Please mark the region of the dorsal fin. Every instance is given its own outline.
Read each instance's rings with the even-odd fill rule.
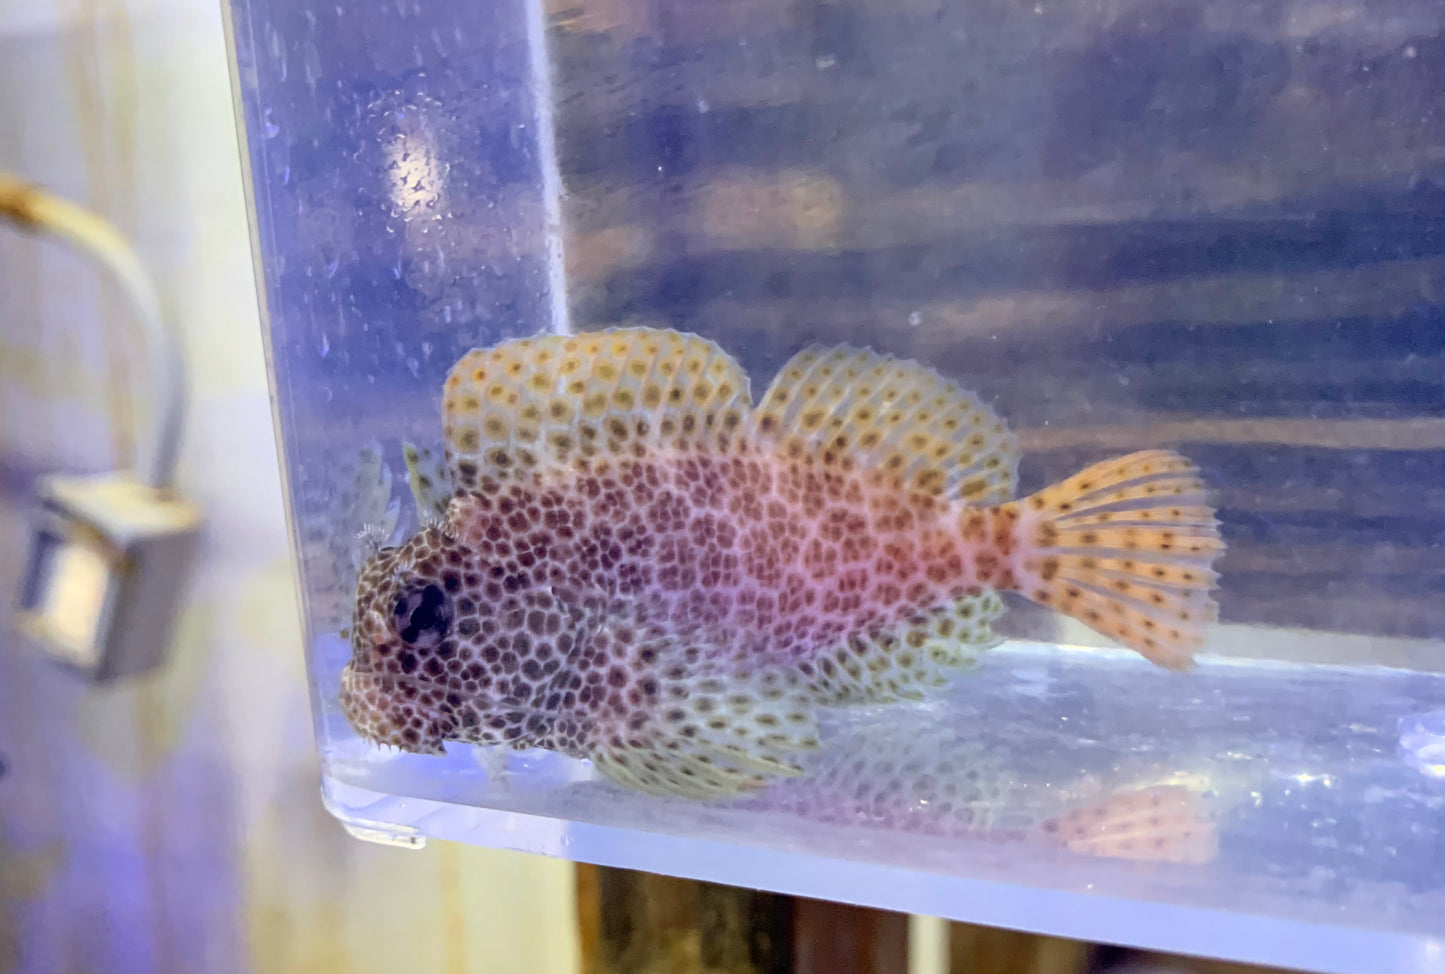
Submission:
[[[872,471],[898,485],[982,504],[1002,502],[1012,497],[1019,455],[1018,444],[1001,419],[973,395],[920,364],[846,346],[805,348],[783,366],[754,413],[753,437],[790,452],[804,451],[830,464]]]
[[[635,455],[651,447],[689,448],[726,446],[745,422],[751,406],[747,377],[735,361],[715,344],[699,337],[662,329],[618,328],[570,336],[545,336],[509,341],[490,349],[472,350],[454,366],[444,386],[443,417],[449,471],[457,490],[475,489],[484,478],[504,481],[549,467],[560,467],[602,455]]]

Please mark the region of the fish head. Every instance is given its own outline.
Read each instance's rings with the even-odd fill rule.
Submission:
[[[416,753],[441,753],[443,741],[455,736],[458,717],[448,700],[457,698],[452,684],[460,664],[456,622],[458,594],[469,568],[467,551],[439,525],[432,525],[399,546],[381,548],[366,561],[359,574],[351,631],[353,657],[342,672],[340,698],[344,714],[354,729],[367,740]]]

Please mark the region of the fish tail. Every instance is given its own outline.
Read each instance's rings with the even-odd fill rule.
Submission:
[[[1202,644],[1205,628],[1218,617],[1212,593],[1217,577],[1211,566],[1224,549],[1215,513],[1196,467],[1184,457],[1167,450],[1149,450],[1101,462],[1052,487],[999,509],[1004,518],[1014,520],[1013,590],[1065,614],[1169,669],[1187,669]]]

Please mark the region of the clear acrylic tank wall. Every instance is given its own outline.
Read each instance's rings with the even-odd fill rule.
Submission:
[[[1445,30],[1438,0],[493,0],[480,2],[233,0],[230,19],[277,412],[306,619],[325,802],[357,835],[406,844],[435,836],[1038,931],[1328,971],[1445,970]],[[903,390],[930,376],[989,443],[936,463],[1020,457],[1015,493],[1025,497],[1097,461],[1150,449],[1176,450],[1197,465],[1219,515],[1218,612],[1193,670],[1161,668],[1086,625],[1012,595],[995,627],[1006,640],[916,699],[817,697],[796,670],[810,637],[898,658],[900,642],[851,630],[884,589],[867,571],[805,611],[787,572],[766,597],[793,641],[754,640],[756,667],[714,652],[724,639],[758,633],[725,612],[664,620],[645,587],[616,603],[589,597],[526,529],[575,504],[576,481],[516,524],[477,513],[545,464],[497,482],[477,438],[519,436],[533,419],[564,435],[626,413],[615,463],[708,463],[759,429],[753,405],[801,348],[846,345],[892,357]],[[739,795],[654,794],[660,771],[575,745],[608,718],[561,693],[603,643],[636,637],[637,659],[672,658],[661,687],[628,670],[621,706],[659,706],[677,678],[689,708],[708,692],[797,705],[775,737],[742,728],[733,752],[668,737],[651,760],[752,782]],[[741,433],[701,432],[685,452],[656,450],[672,397],[597,399],[538,365],[539,348],[577,359],[592,382],[677,346],[679,370],[704,339],[718,344],[699,400],[733,393]],[[614,594],[700,555],[632,542],[670,529],[653,487],[627,480],[625,503],[586,522],[602,552],[594,587]],[[793,507],[759,529],[755,513],[732,506],[695,537],[697,551],[742,553],[746,537],[818,538],[826,524]],[[363,675],[423,747],[379,716],[360,733],[342,706],[342,682],[387,640],[407,658]],[[853,388],[835,452],[862,459],[837,476],[887,481],[887,464],[864,438],[884,418]],[[919,444],[906,469],[944,511],[982,509],[1000,486],[933,469]],[[971,656],[979,617],[919,635],[923,663]],[[512,611],[533,656],[478,656],[478,632]],[[868,520],[838,523],[837,551],[888,544]],[[1197,606],[1176,573],[1148,593]],[[604,331],[598,343],[503,342]],[[986,616],[995,608],[977,586],[952,592]],[[1176,511],[1190,537],[1211,538],[1206,518]],[[359,571],[384,589],[357,612]],[[430,569],[438,584],[407,588],[407,576]]]

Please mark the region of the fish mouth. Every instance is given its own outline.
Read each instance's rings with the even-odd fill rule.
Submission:
[[[425,697],[445,692],[437,682],[419,675],[407,675],[370,669],[364,658],[350,660],[341,671],[339,699],[344,716],[357,735],[372,743],[416,754],[442,755],[447,741],[487,746],[545,747],[559,720],[568,717],[565,711],[494,693],[472,692],[464,694],[464,699],[439,710],[423,701]],[[507,737],[501,732],[511,727],[520,730],[519,737]]]
[[[380,673],[359,670],[353,660],[344,667],[340,681],[340,705],[348,723],[360,737],[377,745],[390,746],[409,753],[436,755],[445,754],[441,739],[433,733],[424,734],[406,721],[398,720],[402,715],[402,702],[395,694],[395,681]],[[429,719],[424,722],[429,725],[434,722]]]

